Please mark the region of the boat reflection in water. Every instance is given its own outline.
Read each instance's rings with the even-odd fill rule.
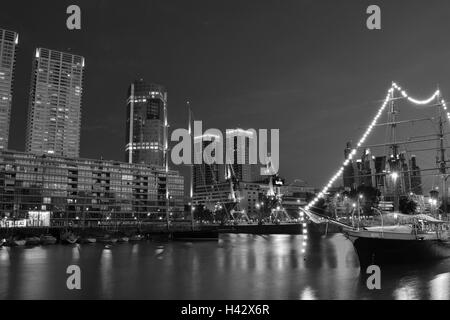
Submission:
[[[381,268],[381,290],[369,290],[366,286],[366,270],[360,270],[358,259],[352,244],[341,233],[328,236],[310,235],[304,256],[301,252],[303,239],[301,235],[265,235],[231,234],[221,236],[218,242],[169,242],[163,243],[144,241],[137,243],[114,244],[106,248],[104,244],[79,245],[75,255],[71,246],[41,246],[29,248],[17,247],[13,248],[5,247],[0,248],[0,299],[216,299],[450,299],[450,259],[433,263]],[[66,290],[66,267],[71,264],[78,264],[82,271],[82,290]]]

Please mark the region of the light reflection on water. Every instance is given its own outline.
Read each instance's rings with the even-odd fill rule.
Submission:
[[[450,299],[450,260],[413,266],[382,267],[382,290],[368,290],[366,286],[367,275],[359,270],[359,264],[351,243],[341,235],[309,238],[306,255],[301,254],[302,236],[278,235],[222,235],[218,242],[175,242],[167,243],[145,242],[137,244],[119,244],[106,248],[103,244],[66,246],[61,245],[29,248],[0,248],[0,299],[191,299]],[[66,287],[66,268],[71,264],[79,264],[82,274],[82,291],[69,291]]]

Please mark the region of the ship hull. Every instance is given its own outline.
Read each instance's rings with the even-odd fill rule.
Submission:
[[[442,259],[450,257],[450,241],[436,240],[412,240],[358,237],[351,239],[359,259],[361,267],[365,267],[371,265],[375,265],[404,264]]]

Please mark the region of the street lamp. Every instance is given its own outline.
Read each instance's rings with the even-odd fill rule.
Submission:
[[[399,177],[398,172],[395,171],[391,173],[391,178],[392,178],[395,183],[398,178]]]

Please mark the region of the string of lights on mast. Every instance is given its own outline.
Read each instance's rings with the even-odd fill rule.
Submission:
[[[387,94],[383,103],[370,124],[358,142],[357,147],[352,150],[341,166],[328,182],[316,196],[316,197],[307,204],[304,209],[307,212],[317,204],[317,202],[325,196],[338,178],[341,177],[345,167],[347,166],[357,153],[357,149],[361,147],[377,124],[379,119],[387,107],[389,102],[392,101],[395,90],[397,90],[402,96],[410,102],[417,105],[427,105],[435,99],[438,99],[447,116],[447,117],[450,124],[450,113],[447,109],[447,105],[445,100],[441,98],[440,90],[436,90],[428,99],[422,100],[415,99],[409,96],[407,92],[394,82],[393,82]],[[303,211],[300,211],[300,219],[302,223],[303,243],[302,253],[306,252],[305,251],[307,235],[306,221],[305,216]]]

